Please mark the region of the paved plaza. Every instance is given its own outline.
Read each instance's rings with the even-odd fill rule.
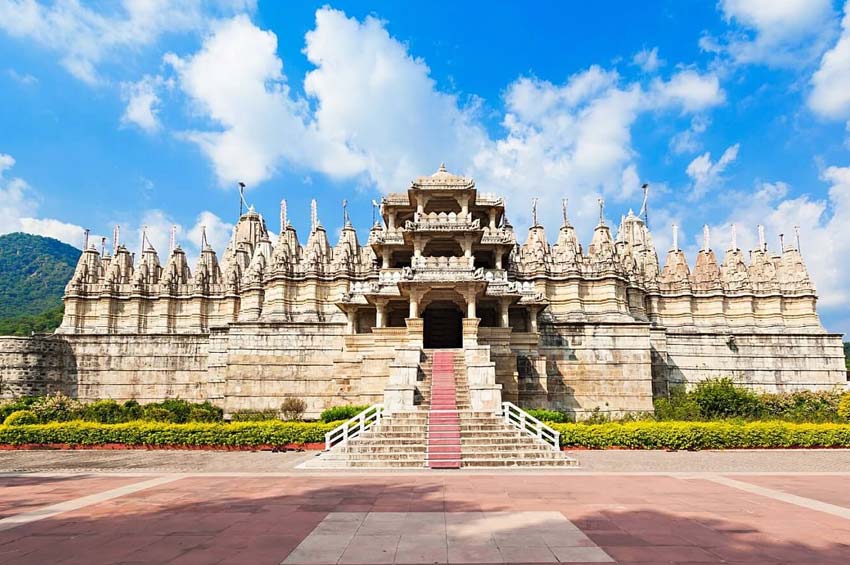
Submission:
[[[32,564],[59,563],[264,563],[275,564],[352,563],[849,563],[850,558],[850,452],[841,450],[674,453],[654,452],[575,452],[583,467],[576,470],[483,472],[456,471],[386,472],[304,472],[294,467],[312,454],[113,451],[0,453],[0,563]]]

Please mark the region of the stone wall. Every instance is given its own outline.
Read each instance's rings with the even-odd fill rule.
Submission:
[[[705,379],[728,377],[759,392],[775,392],[805,389],[824,390],[845,386],[846,380],[842,340],[840,334],[778,333],[721,333],[681,332],[669,330],[652,341],[656,356],[653,368],[656,393],[665,393],[664,383],[694,383]]]
[[[652,387],[649,325],[645,323],[590,324],[546,323],[540,325],[540,333],[514,333],[503,337],[503,330],[484,328],[480,330],[480,341],[491,346],[491,356],[496,365],[497,383],[502,385],[503,399],[527,408],[545,408],[568,411],[581,419],[596,410],[613,415],[652,410]]]
[[[63,339],[51,336],[26,338],[22,337],[0,337],[0,398],[12,398],[22,396],[43,395],[55,392],[60,392],[75,397],[77,393],[76,365],[70,345]]]
[[[240,323],[231,325],[227,337],[224,404],[225,411],[229,413],[237,410],[278,408],[286,397],[301,398],[307,403],[307,417],[316,417],[324,408],[341,404],[369,404],[381,401],[388,374],[388,366],[394,355],[391,350],[378,347],[362,352],[343,352],[345,337],[346,325],[337,323]]]

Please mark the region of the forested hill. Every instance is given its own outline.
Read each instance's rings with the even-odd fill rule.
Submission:
[[[72,276],[81,251],[55,239],[21,233],[14,233],[0,236],[0,334],[28,335],[32,331],[51,331],[61,320],[61,299],[65,286]]]

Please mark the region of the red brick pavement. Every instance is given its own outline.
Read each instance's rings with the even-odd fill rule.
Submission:
[[[434,512],[559,511],[619,563],[850,563],[850,520],[698,478],[622,475],[457,475],[435,474],[384,476],[190,477],[0,532],[0,563],[32,564],[163,563],[280,563],[331,512]],[[50,504],[145,480],[139,477],[69,477],[64,479],[0,477],[0,500],[15,513],[31,510],[34,504]],[[847,476],[738,476],[734,479],[848,507]]]

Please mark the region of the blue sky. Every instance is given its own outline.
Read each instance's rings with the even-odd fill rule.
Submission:
[[[310,198],[318,199],[321,222],[333,232],[342,224],[341,201],[345,198],[362,239],[371,221],[370,201],[445,162],[452,171],[475,176],[480,191],[506,194],[511,220],[522,229],[528,226],[531,197],[540,197],[542,218],[552,239],[559,224],[561,198],[569,198],[571,217],[587,243],[597,216],[597,197],[603,197],[609,223],[640,204],[640,184],[650,182],[650,222],[662,262],[671,241],[671,223],[681,225],[680,243],[692,258],[702,242],[702,224],[711,225],[712,247],[722,256],[735,223],[741,248],[755,247],[757,224],[765,224],[769,247],[778,250],[780,232],[793,244],[794,226],[800,226],[803,253],[819,291],[821,313],[828,330],[850,331],[850,125],[850,23],[846,4],[824,0],[723,0],[716,2],[511,3],[507,2],[259,2],[249,0],[97,2],[0,0],[0,232],[23,231],[50,235],[79,246],[83,227],[110,237],[114,224],[122,225],[122,239],[136,247],[143,224],[161,253],[166,253],[169,227],[178,225],[178,240],[191,254],[196,253],[202,224],[221,253],[238,210],[236,181],[248,183],[248,198],[277,230],[280,199],[287,199],[290,219],[306,239]]]

